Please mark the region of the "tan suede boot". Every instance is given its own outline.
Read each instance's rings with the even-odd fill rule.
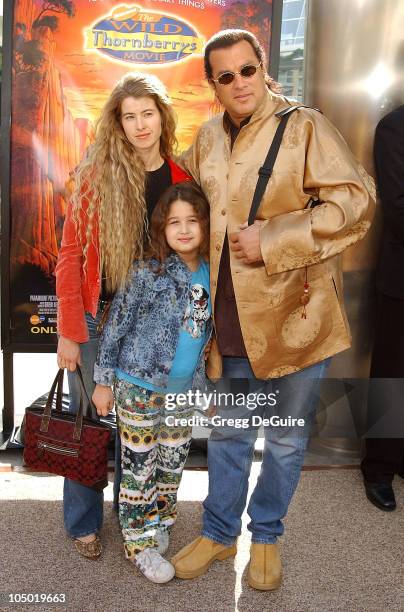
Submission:
[[[259,590],[275,590],[280,586],[282,577],[282,567],[277,544],[270,544],[252,543],[250,550],[250,560],[247,579],[250,586]]]
[[[224,560],[230,557],[234,557],[237,553],[237,549],[236,545],[226,546],[217,543],[205,537],[200,536],[182,549],[170,560],[175,568],[177,577],[183,579],[191,579],[204,574],[215,560]]]

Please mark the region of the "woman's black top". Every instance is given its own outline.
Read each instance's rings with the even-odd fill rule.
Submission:
[[[145,199],[147,210],[147,215],[149,223],[154,209],[159,199],[164,192],[172,183],[170,167],[167,160],[164,160],[163,164],[156,170],[146,172],[145,195]],[[100,298],[101,303],[113,299],[113,294],[107,291],[105,285],[105,280],[103,275],[102,284],[102,288]]]

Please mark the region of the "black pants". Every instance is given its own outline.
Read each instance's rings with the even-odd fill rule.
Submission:
[[[362,470],[365,480],[372,482],[382,482],[391,483],[395,473],[404,471],[404,318],[404,300],[378,293],[378,299],[376,317],[375,340],[372,356],[371,369],[370,375],[371,379],[390,379],[385,381],[370,381],[370,391],[368,401],[368,419],[369,431],[376,435],[380,424],[380,437],[367,437],[366,442],[366,454],[361,465]],[[397,432],[397,437],[392,437],[393,432]]]

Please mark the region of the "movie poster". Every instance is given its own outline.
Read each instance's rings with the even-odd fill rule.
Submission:
[[[12,87],[11,162],[10,200],[11,212],[10,287],[11,343],[24,343],[40,344],[56,342],[56,306],[54,273],[66,209],[65,184],[93,137],[95,123],[101,108],[117,80],[127,72],[135,70],[156,74],[166,84],[178,117],[177,137],[182,150],[191,143],[197,127],[211,115],[213,96],[203,74],[203,45],[209,37],[221,28],[240,27],[254,32],[269,54],[272,0],[139,0],[135,2],[102,0],[14,0]]]

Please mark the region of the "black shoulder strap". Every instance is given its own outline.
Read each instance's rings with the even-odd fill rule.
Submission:
[[[248,219],[248,225],[252,225],[254,222],[269,179],[272,174],[273,170],[282,140],[283,135],[289,118],[293,112],[300,108],[310,108],[304,105],[288,107],[278,112],[275,116],[281,118],[266,158],[263,165],[258,172],[259,177],[256,186]]]

